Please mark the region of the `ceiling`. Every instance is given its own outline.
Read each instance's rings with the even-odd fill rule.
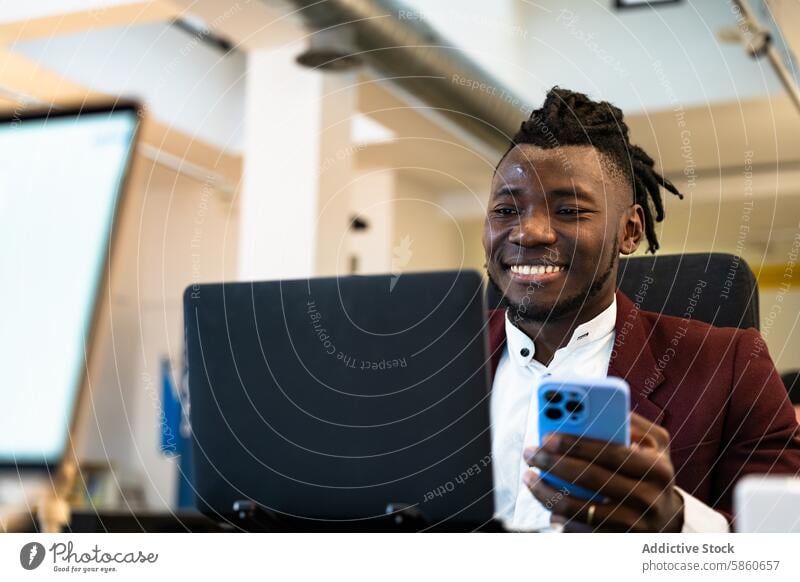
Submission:
[[[800,215],[800,118],[765,64],[748,58],[740,46],[719,44],[715,32],[736,21],[727,2],[690,2],[653,11],[613,12],[605,1],[500,0],[490,3],[466,0],[455,10],[451,1],[411,1],[427,19],[483,65],[533,101],[540,99],[544,89],[557,82],[613,101],[625,109],[633,140],[651,154],[663,172],[688,194],[685,201],[670,200],[662,237],[666,248],[710,247],[779,257],[788,249]],[[105,95],[131,95],[143,99],[154,122],[149,131],[151,141],[176,144],[175,153],[193,148],[195,159],[214,165],[223,159],[227,178],[235,185],[240,173],[247,50],[296,40],[302,32],[276,1],[232,5],[216,0],[176,0],[169,2],[82,2],[67,16],[45,17],[31,7],[26,21],[13,22],[13,11],[0,16],[0,67],[4,84],[21,93],[75,101]],[[356,163],[360,169],[394,167],[463,221],[477,221],[483,215],[489,183],[498,155],[445,122],[432,111],[384,83],[371,71],[361,72],[356,96],[359,111],[389,129],[388,138],[357,148]],[[237,48],[228,54],[199,42],[168,22],[190,8]],[[756,201],[744,242],[739,235],[743,205],[751,198]],[[752,166],[752,183],[745,184],[744,166],[747,155]],[[13,107],[15,102],[0,90],[0,106]],[[800,32],[800,26],[783,29],[794,39]]]

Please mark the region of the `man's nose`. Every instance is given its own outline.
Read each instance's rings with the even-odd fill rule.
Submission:
[[[512,230],[509,237],[510,241],[521,246],[530,247],[545,245],[551,245],[555,243],[557,238],[555,231],[552,227],[551,219],[546,213],[534,212],[529,215],[521,216],[518,223]]]

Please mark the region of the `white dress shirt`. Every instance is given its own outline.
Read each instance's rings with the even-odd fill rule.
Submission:
[[[533,340],[511,323],[507,313],[505,325],[507,341],[495,375],[491,398],[492,444],[496,515],[509,530],[542,530],[550,527],[550,513],[531,493],[522,481],[523,473],[529,469],[523,458],[523,450],[530,446],[538,446],[538,415],[536,393],[541,381],[551,375],[565,375],[595,378],[606,377],[614,343],[617,306],[615,297],[610,306],[592,320],[577,327],[567,345],[557,351],[547,367],[535,359],[535,346]],[[684,501],[684,521],[683,532],[729,532],[727,521],[723,516],[687,493],[677,488]]]

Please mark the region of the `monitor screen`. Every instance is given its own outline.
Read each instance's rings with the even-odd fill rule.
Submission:
[[[65,449],[79,391],[84,375],[89,336],[107,256],[117,202],[132,149],[138,117],[135,107],[34,116],[14,115],[0,120],[0,308],[0,465],[50,465],[58,462]]]

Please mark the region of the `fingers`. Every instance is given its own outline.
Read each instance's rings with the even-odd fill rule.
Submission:
[[[537,450],[545,450],[546,452],[577,459],[602,467],[611,472],[635,480],[654,480],[666,484],[672,479],[673,471],[668,455],[668,449],[663,450],[654,448],[631,448],[616,444],[559,433],[555,433],[545,437],[541,449],[525,449],[525,460],[533,459]]]
[[[526,458],[526,462],[530,465],[545,471],[567,482],[573,483],[600,494],[614,501],[625,503],[637,508],[641,513],[649,510],[657,499],[661,489],[651,483],[630,478],[606,468],[591,461],[551,452],[547,449],[538,449],[532,457]]]
[[[564,524],[564,531],[576,532],[583,531],[642,531],[640,513],[618,503],[601,503],[578,499],[571,495],[565,490],[558,490],[549,485],[533,472],[528,472],[525,477],[525,481],[532,493],[543,506],[552,512],[553,520]]]
[[[630,426],[631,442],[636,444],[643,448],[647,448],[666,449],[669,444],[669,434],[664,428],[649,421],[635,412],[630,412]]]

